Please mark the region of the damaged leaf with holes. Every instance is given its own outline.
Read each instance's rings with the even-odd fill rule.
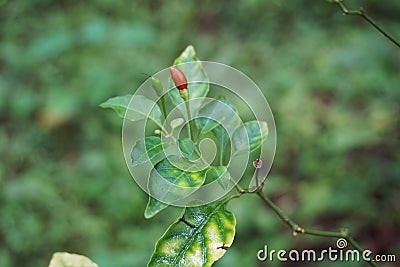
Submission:
[[[187,208],[182,215],[182,219],[172,224],[157,243],[152,256],[148,264],[149,267],[177,266],[182,267],[208,267],[223,256],[234,240],[236,220],[233,213],[226,209],[226,202],[220,202],[197,207]]]

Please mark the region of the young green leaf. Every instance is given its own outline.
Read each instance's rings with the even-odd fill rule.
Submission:
[[[220,164],[223,165],[223,156],[224,150],[226,146],[229,141],[229,136],[227,130],[231,133],[240,126],[240,118],[237,114],[237,110],[233,104],[225,97],[219,97],[215,100],[208,103],[199,110],[199,115],[205,117],[196,119],[196,124],[199,130],[200,134],[204,134],[210,131],[215,137],[217,141],[220,153]],[[211,117],[215,118],[215,121],[207,118],[207,117]]]
[[[206,173],[206,183],[210,183],[216,180],[217,180],[218,183],[225,191],[228,187],[230,179],[230,175],[226,167],[224,166],[219,166],[213,167],[215,166],[210,166]]]
[[[189,158],[193,155],[195,146],[194,145],[193,141],[189,138],[185,137],[178,140],[178,142],[179,148],[181,152],[184,157]]]
[[[216,138],[216,142],[218,146],[219,152],[219,163],[220,165],[224,165],[224,156],[226,152],[225,147],[226,149],[226,146],[229,141],[229,136],[226,130],[220,125],[219,125],[211,131],[215,138]]]
[[[85,256],[63,252],[58,252],[54,253],[48,267],[72,267],[70,266],[77,267],[98,267],[98,265]]]
[[[186,209],[181,220],[179,220],[170,226],[163,236],[158,241],[152,256],[148,264],[149,267],[179,266],[180,267],[208,267],[223,256],[234,240],[236,220],[233,213],[226,210],[226,203],[220,202]]]
[[[221,97],[208,103],[200,109],[198,116],[201,117],[196,119],[196,123],[200,133],[200,135],[207,133],[211,131],[219,125],[223,125],[227,129],[231,131],[237,128],[240,124],[240,119],[238,115],[236,109],[229,100],[223,97]]]
[[[267,123],[263,121],[249,121],[251,122],[246,122],[243,126],[236,129],[234,133],[233,132],[232,142],[235,152],[246,151],[252,152],[258,149],[266,139],[268,135],[268,130]]]
[[[140,95],[135,95],[133,99],[131,104],[129,105],[130,101],[131,101],[132,95],[126,95],[124,96],[119,96],[109,99],[105,102],[99,105],[100,107],[107,108],[111,108],[115,110],[119,117],[124,118],[126,113],[126,117],[128,120],[135,121],[149,118],[157,124],[157,125],[162,126],[162,122],[161,119],[162,115],[161,110],[157,104],[144,96]],[[128,106],[129,106],[129,110],[127,112]]]
[[[198,189],[205,181],[205,171],[193,171],[196,167],[190,162],[174,156],[169,159],[165,159],[158,163],[152,171],[151,171],[148,185],[151,195],[155,196],[159,199],[165,200],[165,202],[169,202],[182,199],[188,196]],[[145,218],[150,218],[154,216],[159,212],[167,207],[169,205],[150,196],[145,212]]]
[[[212,133],[216,138],[219,145],[220,150],[223,152],[224,149],[229,140],[229,136],[226,130],[220,125],[218,125],[218,126],[211,130]]]
[[[174,62],[174,66],[178,65],[182,63],[194,62],[193,64],[187,65],[181,65],[177,67],[183,71],[187,79],[188,83],[189,99],[197,98],[206,96],[209,90],[208,77],[203,68],[201,63],[197,57],[193,46],[188,46]],[[183,103],[183,100],[178,90],[170,90],[169,95],[173,103],[176,105]],[[191,110],[197,110],[200,106],[200,102],[191,104]],[[170,87],[174,87],[174,85],[171,79],[170,83]]]
[[[160,137],[152,136],[150,136],[143,139],[137,140],[131,151],[132,166],[135,166],[142,163],[146,162],[147,160],[151,160],[154,164],[156,160],[164,155],[163,150],[163,146],[167,146],[167,144],[163,144]]]

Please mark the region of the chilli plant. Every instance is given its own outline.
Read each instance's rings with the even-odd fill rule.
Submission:
[[[234,212],[227,210],[227,204],[233,199],[249,194],[259,197],[292,231],[294,235],[301,234],[345,239],[352,247],[361,253],[365,252],[350,235],[346,228],[336,232],[307,229],[300,226],[284,214],[282,210],[263,193],[264,182],[272,161],[275,145],[273,141],[272,151],[267,151],[267,155],[262,153],[263,147],[275,135],[275,128],[270,122],[251,119],[234,95],[218,95],[219,90],[211,83],[209,78],[216,73],[208,73],[204,67],[208,63],[199,61],[192,46],[188,46],[168,70],[149,77],[141,88],[133,95],[120,96],[108,99],[101,107],[114,109],[118,115],[124,119],[123,142],[125,158],[132,175],[149,197],[144,213],[146,219],[151,218],[169,206],[179,206],[183,208],[182,213],[157,242],[147,266],[210,266],[228,251],[234,240],[236,220]],[[49,266],[59,267],[68,266],[98,266],[85,256],[66,253],[54,253]],[[241,173],[236,170],[237,163],[234,158],[244,158],[245,164]],[[157,96],[155,101],[138,92]],[[203,140],[212,140],[213,146],[204,145]],[[210,189],[204,193],[200,190],[208,185]],[[242,182],[249,178],[248,186],[244,187]],[[141,132],[138,138],[132,138],[137,131]],[[366,261],[372,266],[377,266],[373,261]],[[164,89],[165,79],[168,84],[168,90]],[[208,156],[210,147],[215,152]],[[244,115],[238,115],[243,111]]]
[[[114,97],[101,104],[101,107],[114,109],[118,115],[124,119],[124,128],[129,128],[129,122],[133,122],[130,128],[140,128],[139,123],[145,121],[144,133],[132,143],[123,141],[128,165],[132,174],[141,187],[149,194],[149,200],[143,216],[148,219],[154,216],[171,205],[184,207],[182,213],[158,241],[147,266],[210,266],[224,255],[232,244],[234,238],[236,219],[234,213],[225,209],[230,200],[249,193],[260,198],[292,231],[294,235],[301,234],[345,239],[356,250],[361,253],[365,252],[351,236],[347,228],[336,232],[307,229],[300,226],[291,219],[262,192],[268,168],[263,167],[263,157],[262,148],[274,132],[273,126],[268,137],[268,129],[272,126],[261,120],[248,120],[244,122],[239,114],[243,109],[237,108],[229,97],[213,94],[208,78],[208,74],[203,65],[197,58],[193,47],[189,46],[174,62],[173,66],[169,68],[169,82],[167,91],[158,77],[152,76],[145,82],[158,97],[155,102],[144,95],[137,94]],[[97,267],[98,265],[82,255],[58,252],[53,255],[49,266],[54,267]],[[348,10],[341,0],[327,0],[338,5],[345,15],[360,16],[400,48],[400,42],[381,27],[362,9],[356,10]],[[229,167],[237,163],[231,159],[244,154],[247,156],[247,163],[238,177],[236,169],[231,172]],[[206,156],[207,147],[203,146],[202,140],[211,139],[215,145],[213,149],[217,152],[211,157]],[[208,198],[198,191],[207,184],[214,190],[205,191],[220,197]],[[139,182],[133,169],[148,169],[149,171]],[[247,189],[239,186],[238,181],[242,178],[252,177],[250,184]],[[269,151],[266,163],[270,166],[274,151]],[[378,266],[371,260],[365,260],[370,266]],[[128,138],[131,132],[127,130],[123,137]],[[173,134],[179,132],[178,136]]]
[[[305,234],[330,237],[342,238],[360,252],[364,251],[350,235],[346,229],[335,232],[312,230],[303,228],[285,215],[262,191],[266,173],[259,172],[263,164],[260,151],[264,143],[268,138],[268,125],[266,121],[250,120],[244,122],[237,120],[233,114],[237,114],[239,110],[228,97],[214,95],[208,82],[194,82],[208,80],[207,74],[201,62],[197,59],[193,47],[189,45],[174,62],[173,66],[169,68],[169,90],[165,90],[161,81],[154,75],[147,80],[153,92],[159,96],[157,103],[144,107],[145,103],[152,101],[141,95],[133,96],[129,95],[112,98],[103,103],[101,107],[114,109],[118,115],[128,121],[146,120],[155,127],[146,127],[145,135],[134,143],[129,149],[130,159],[128,163],[137,168],[150,161],[152,169],[146,182],[149,200],[144,213],[144,218],[151,218],[169,206],[193,195],[203,186],[209,184],[223,189],[227,194],[213,201],[201,201],[201,193],[187,202],[181,215],[166,231],[156,244],[148,266],[210,266],[225,254],[234,241],[236,219],[234,213],[226,209],[228,202],[245,194],[252,194],[259,197],[266,204],[290,227],[294,234]],[[229,172],[227,155],[239,155],[245,150],[249,160],[243,176],[249,175],[252,180],[248,188],[242,188]],[[203,156],[201,149],[201,141],[205,138],[211,138],[216,146],[216,156],[210,160]],[[185,116],[171,118],[166,126],[166,122],[172,110],[178,110]],[[181,126],[179,136],[174,138],[173,131]],[[205,98],[208,94],[211,101],[191,101]],[[172,146],[178,148],[169,153],[164,152]],[[183,64],[189,62],[193,63],[187,67]],[[373,266],[373,261],[367,262]],[[191,117],[196,114],[196,118]]]
[[[268,135],[267,122],[254,120],[242,121],[237,114],[237,109],[227,96],[207,97],[211,87],[208,83],[208,75],[203,67],[203,63],[197,59],[194,48],[189,45],[174,62],[174,66],[169,68],[169,90],[165,89],[160,79],[155,76],[149,77],[147,89],[158,95],[158,103],[151,104],[151,100],[142,95],[129,95],[112,98],[103,103],[101,107],[114,109],[120,117],[124,117],[126,123],[132,122],[133,127],[139,125],[138,120],[147,120],[149,126],[144,137],[135,141],[132,147],[128,147],[130,156],[129,165],[140,169],[147,161],[151,163],[151,169],[147,183],[149,200],[144,213],[144,218],[151,218],[170,205],[186,203],[182,214],[167,230],[157,243],[148,266],[210,266],[224,255],[233,242],[236,222],[234,214],[226,209],[227,202],[249,192],[261,192],[263,181],[262,177],[255,177],[254,186],[250,189],[242,189],[232,177],[228,168],[227,155],[235,155],[247,154],[247,159],[258,154]],[[213,201],[207,200],[198,192],[203,185],[209,185],[221,194]],[[204,138],[214,141],[215,154],[211,158],[206,155],[207,146],[201,145]],[[258,170],[262,165],[262,159],[256,159],[251,168]],[[177,137],[172,133],[180,129]],[[235,192],[227,195],[230,189]],[[173,116],[174,110],[179,116]],[[186,198],[186,202],[179,201]]]

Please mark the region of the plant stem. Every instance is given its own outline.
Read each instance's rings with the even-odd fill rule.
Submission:
[[[307,229],[301,227],[289,217],[273,202],[266,196],[262,192],[262,187],[255,191],[251,192],[238,186],[237,188],[238,192],[227,197],[224,201],[226,203],[233,199],[241,197],[244,194],[257,194],[264,203],[268,205],[289,228],[293,231],[293,235],[302,234],[316,236],[336,238],[342,238],[346,240],[349,244],[361,254],[364,252],[364,249],[351,237],[349,232],[346,228],[338,232]],[[371,261],[366,261],[370,266],[375,267],[379,267],[375,262],[370,260]]]
[[[256,194],[262,199],[264,203],[265,203],[277,214],[280,219],[290,227],[293,231],[293,233],[303,232],[304,230],[298,225],[283,213],[281,209],[267,197],[263,195],[261,191],[258,191]]]
[[[248,193],[248,190],[243,189],[238,183],[236,183],[230,178],[229,180],[232,182],[238,192],[239,193],[241,194]]]
[[[361,8],[358,10],[348,10],[344,5],[341,0],[334,0],[333,2],[337,4],[345,15],[351,15],[360,16],[382,34],[387,38],[393,43],[400,48],[400,43],[394,36],[390,34],[375,22],[371,17],[367,15],[365,11]]]
[[[165,121],[167,116],[166,105],[164,95],[161,96],[161,101],[162,109],[164,117],[164,119]]]
[[[255,174],[256,186],[257,189],[260,188],[259,181],[259,176],[258,178],[259,174],[259,168],[256,168]]]
[[[364,251],[356,241],[352,238],[347,230],[343,230],[339,232],[325,231],[306,229],[301,227],[290,218],[286,215],[285,215],[281,209],[259,190],[254,192],[261,198],[261,200],[265,203],[277,214],[279,218],[291,228],[293,232],[293,235],[302,234],[317,236],[325,237],[342,238],[346,240],[354,248],[361,253]],[[378,266],[375,262],[371,261],[366,261],[371,266],[376,267]]]
[[[190,108],[189,101],[188,99],[184,99],[187,111],[189,125],[188,130],[189,135],[192,141],[194,142],[193,131],[194,128],[193,123],[191,119],[191,113]]]
[[[223,164],[223,149],[222,144],[220,144],[219,153],[219,160],[221,167]]]

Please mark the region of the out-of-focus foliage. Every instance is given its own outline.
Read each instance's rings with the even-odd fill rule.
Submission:
[[[0,266],[46,266],[54,251],[67,251],[87,255],[102,267],[144,266],[150,257],[156,241],[179,213],[177,209],[148,221],[142,217],[147,197],[135,184],[127,171],[121,150],[120,120],[113,113],[99,108],[98,104],[112,96],[132,93],[146,76],[140,73],[151,74],[167,66],[184,47],[193,43],[200,58],[232,65],[249,75],[263,90],[275,115],[278,134],[278,146],[274,165],[265,187],[278,204],[303,226],[331,230],[348,226],[357,240],[376,253],[395,253],[399,251],[400,199],[400,121],[400,53],[397,48],[358,17],[343,17],[336,6],[325,1],[226,1],[144,1],[98,1],[2,0],[0,4],[0,231]],[[248,196],[232,202],[229,206],[237,218],[237,234],[233,245],[215,266],[257,266],[256,253],[266,244],[272,249],[311,248],[326,248],[334,245],[334,240],[298,236],[294,239],[280,221],[254,197]],[[361,5],[381,24],[398,37],[400,2],[385,1],[349,1],[349,6],[357,8]]]

